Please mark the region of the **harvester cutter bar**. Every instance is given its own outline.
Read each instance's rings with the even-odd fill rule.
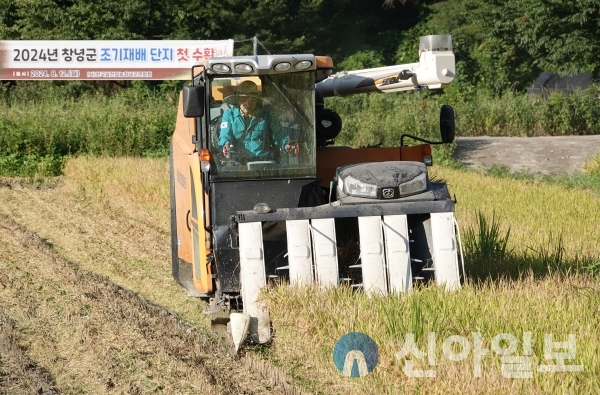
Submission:
[[[274,221],[305,220],[358,217],[379,216],[404,215],[431,213],[439,213],[454,212],[454,201],[447,199],[441,200],[406,202],[401,203],[389,201],[384,203],[373,203],[357,205],[325,205],[313,207],[285,208],[274,208],[268,213],[257,213],[253,210],[239,211],[235,214],[235,219],[238,223]]]
[[[362,273],[362,283],[351,286],[361,286],[368,295],[383,295],[401,293],[412,290],[413,280],[423,279],[412,275],[408,220],[406,215],[367,216],[358,217],[360,253],[360,265],[355,265]],[[288,250],[288,266],[290,282],[295,285],[309,285],[314,283],[326,288],[339,286],[341,280],[338,257],[335,222],[335,218],[317,218],[319,219],[286,220],[286,227]],[[244,311],[250,318],[249,332],[255,342],[264,343],[270,339],[270,321],[267,309],[259,299],[260,290],[271,276],[266,272],[261,222],[239,223],[239,232],[241,288]],[[455,222],[453,212],[430,213],[431,223],[431,250],[436,284],[450,290],[458,289],[460,285],[456,240],[454,230]],[[285,266],[277,269],[283,270]]]

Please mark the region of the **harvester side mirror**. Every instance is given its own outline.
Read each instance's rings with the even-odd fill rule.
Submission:
[[[205,89],[203,85],[196,85],[192,86],[183,86],[183,113],[185,118],[202,117],[204,114]]]
[[[449,105],[444,104],[441,108],[440,113],[440,131],[441,135],[442,143],[448,144],[453,142],[455,137],[455,117],[453,108]]]
[[[342,119],[336,112],[330,109],[322,108],[316,111],[316,132],[317,146],[322,147],[326,146],[330,142],[338,136],[342,129]]]

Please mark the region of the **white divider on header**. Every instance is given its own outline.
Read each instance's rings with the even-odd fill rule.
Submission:
[[[233,56],[234,40],[151,40],[95,41],[76,40],[54,41],[23,41],[0,41],[0,80],[185,80],[190,79],[191,67],[202,63],[207,57]]]

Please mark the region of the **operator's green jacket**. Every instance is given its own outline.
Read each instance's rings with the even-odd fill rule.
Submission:
[[[264,159],[273,159],[273,147],[283,148],[290,137],[279,138],[276,135],[275,129],[270,126],[271,121],[264,112],[250,118],[250,120],[247,124],[244,120],[244,115],[238,107],[229,108],[223,115],[220,127],[218,145],[221,149],[225,143],[229,142],[233,145],[237,155],[249,158]],[[240,152],[243,146],[244,152]]]

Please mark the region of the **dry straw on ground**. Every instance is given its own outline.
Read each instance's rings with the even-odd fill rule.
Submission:
[[[23,381],[31,372],[42,388],[63,393],[153,393],[176,394],[209,393],[285,393],[295,385],[310,393],[457,393],[468,394],[491,393],[593,393],[600,385],[598,378],[599,280],[578,274],[558,274],[468,285],[461,291],[449,295],[435,289],[424,289],[406,297],[373,299],[337,291],[275,289],[267,294],[274,320],[276,337],[272,347],[251,349],[254,359],[267,358],[268,364],[229,359],[223,345],[206,334],[208,326],[201,301],[188,297],[170,277],[170,260],[168,160],[164,159],[78,159],[69,160],[64,177],[41,188],[30,188],[23,182],[0,186],[0,311],[4,313],[2,341],[32,369],[10,376],[2,375],[11,362],[0,358],[0,390],[10,394],[7,376]],[[490,217],[494,212],[502,225],[511,227],[511,249],[531,251],[548,242],[550,232],[562,233],[566,258],[597,256],[600,237],[600,199],[584,191],[568,191],[559,187],[495,178],[445,169],[435,169],[436,177],[446,179],[458,199],[457,216],[463,228],[475,225],[478,209]],[[408,379],[403,373],[402,364],[393,357],[408,330],[423,333],[434,330],[442,335],[469,335],[479,330],[487,341],[498,332],[533,332],[535,364],[543,360],[540,342],[547,331],[562,341],[569,332],[577,335],[577,359],[571,362],[585,366],[582,373],[535,374],[534,379],[505,379],[500,373],[498,357],[483,361],[484,378],[473,378],[471,358],[461,362],[438,361],[436,379]],[[376,371],[364,379],[350,380],[340,375],[331,361],[332,344],[345,332],[358,330],[374,336],[382,355]],[[285,374],[278,375],[280,382],[293,381],[286,387],[257,374],[258,364],[263,371],[276,364]]]

